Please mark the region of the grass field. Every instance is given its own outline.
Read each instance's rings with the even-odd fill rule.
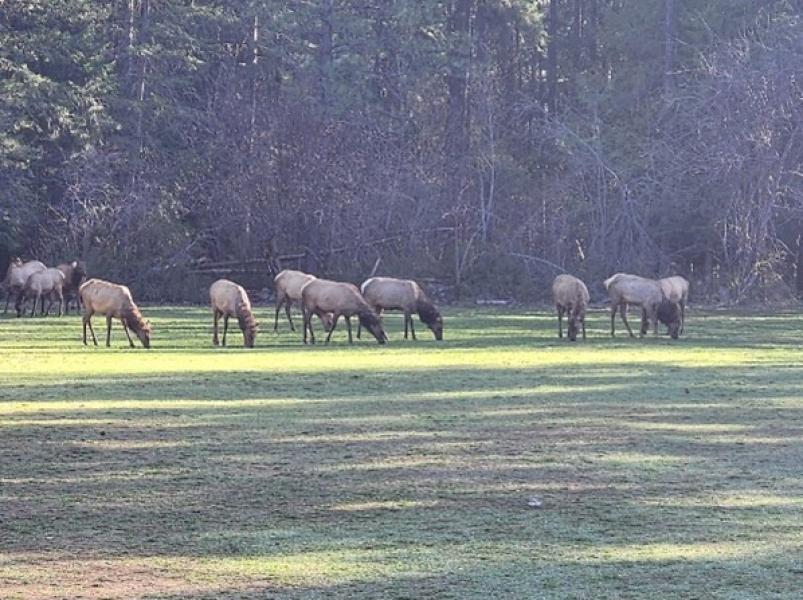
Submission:
[[[447,310],[445,342],[437,344],[422,325],[418,343],[400,340],[401,318],[386,319],[391,343],[383,348],[366,340],[349,347],[340,328],[329,346],[303,347],[283,322],[281,335],[272,334],[268,308],[258,309],[263,328],[254,350],[212,348],[209,311],[201,308],[144,308],[155,329],[152,351],[129,350],[121,329],[114,329],[111,349],[82,347],[79,318],[0,319],[0,598],[484,598],[800,598],[803,579],[803,314],[692,313],[685,340],[609,338],[604,313],[590,315],[588,341],[571,344],[556,339],[553,316],[530,310]],[[541,509],[527,505],[533,495],[543,502]]]

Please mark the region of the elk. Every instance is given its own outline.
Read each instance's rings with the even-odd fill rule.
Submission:
[[[656,334],[658,325],[658,312],[660,308],[670,322],[667,324],[673,337],[677,336],[680,320],[674,317],[674,311],[668,310],[667,304],[671,304],[664,295],[659,281],[629,274],[617,273],[604,281],[604,285],[609,295],[611,302],[611,336],[615,336],[615,316],[618,308],[622,319],[631,337],[635,337],[626,318],[628,305],[637,305],[641,307],[645,321],[648,325],[651,323]],[[647,332],[642,326],[642,335]]]
[[[57,267],[64,275],[64,284],[63,289],[65,300],[65,312],[69,312],[70,301],[75,298],[76,307],[76,311],[81,309],[80,296],[78,291],[80,287],[87,279],[86,265],[83,261],[74,260],[69,263],[60,263]]]
[[[372,277],[361,284],[360,291],[365,299],[374,309],[381,318],[383,311],[388,310],[399,310],[404,312],[404,339],[408,339],[408,327],[414,341],[416,338],[412,314],[417,313],[420,319],[433,333],[436,340],[440,341],[443,337],[443,319],[439,311],[427,296],[416,281],[383,277]],[[361,326],[358,326],[357,337],[361,337]]]
[[[376,339],[379,344],[384,344],[387,338],[378,316],[353,284],[319,279],[314,279],[306,284],[302,289],[302,305],[304,317],[304,331],[303,340],[306,345],[308,331],[311,344],[316,342],[311,322],[313,314],[317,314],[321,319],[324,313],[333,313],[332,324],[325,342],[329,342],[338,320],[341,315],[345,317],[349,338],[349,343],[353,343],[351,325],[351,316],[357,316],[361,325],[367,329]]]
[[[285,269],[278,273],[274,279],[276,294],[276,300],[274,332],[278,332],[278,327],[279,313],[282,306],[284,306],[287,320],[290,324],[291,330],[295,333],[295,329],[291,315],[291,306],[295,303],[301,303],[301,290],[307,283],[317,278],[301,271]],[[332,323],[332,317],[331,313],[323,313],[321,317],[325,329],[330,330]]]
[[[679,307],[680,311],[680,334],[684,333],[685,327],[685,308],[688,302],[689,290],[689,281],[680,276],[670,276],[672,277],[663,278],[659,280],[663,293],[668,300]]]
[[[583,339],[586,339],[585,316],[590,297],[587,287],[580,279],[568,274],[561,274],[554,279],[552,287],[553,297],[557,312],[559,338],[563,338],[562,321],[563,314],[567,314],[568,326],[567,336],[570,341],[576,341],[578,330],[581,326]]]
[[[48,268],[43,270],[32,273],[27,280],[23,291],[19,293],[15,306],[18,317],[22,315],[24,305],[28,297],[33,297],[33,305],[30,317],[34,316],[37,304],[41,301],[40,315],[48,315],[56,297],[59,301],[59,316],[63,316],[64,306],[64,298],[63,294],[64,276],[58,268]],[[50,301],[45,311],[45,298]]]
[[[83,343],[87,346],[87,327],[89,328],[94,344],[98,345],[94,330],[91,323],[91,319],[94,314],[101,314],[106,316],[107,327],[106,346],[110,346],[112,319],[117,317],[121,321],[130,345],[133,349],[134,345],[128,329],[133,330],[145,348],[150,348],[151,326],[144,319],[133,299],[129,289],[125,286],[98,279],[90,279],[80,286],[79,291],[84,308],[83,323]]]
[[[249,298],[243,287],[231,281],[221,278],[210,286],[209,293],[213,316],[214,325],[213,342],[215,346],[221,345],[218,337],[219,317],[223,316],[224,322],[222,345],[226,347],[226,340],[229,318],[233,315],[237,320],[244,337],[244,347],[253,348],[258,329],[258,325],[253,314]]]
[[[48,267],[39,261],[31,261],[23,262],[19,257],[15,257],[11,261],[4,279],[2,285],[7,291],[4,314],[8,312],[8,308],[12,295],[16,294],[15,306],[19,299],[19,295],[22,293],[30,275],[39,271],[43,271]]]

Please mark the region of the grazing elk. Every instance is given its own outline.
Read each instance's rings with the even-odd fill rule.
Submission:
[[[364,281],[360,289],[362,294],[367,302],[377,313],[381,317],[384,310],[401,310],[404,314],[404,338],[408,340],[408,324],[413,340],[416,339],[412,314],[417,313],[422,322],[426,324],[433,333],[436,340],[440,341],[443,337],[443,318],[438,310],[419,285],[415,281],[383,277],[374,277]],[[361,326],[358,326],[357,337],[361,337]]]
[[[2,283],[2,287],[6,288],[7,293],[4,314],[8,312],[8,308],[12,295],[16,295],[15,307],[19,299],[19,295],[23,293],[25,286],[31,274],[39,271],[43,271],[48,267],[39,261],[33,261],[23,262],[20,258],[16,257],[12,259],[5,277]]]
[[[673,318],[674,312],[666,305],[671,304],[664,295],[660,283],[656,280],[623,273],[618,273],[604,281],[604,285],[609,295],[611,303],[611,335],[615,337],[615,316],[618,308],[622,319],[631,337],[635,337],[626,318],[628,305],[636,305],[642,308],[644,318],[648,324],[652,324],[655,333],[657,333],[659,307],[669,321],[668,325],[671,335],[676,339],[680,321]],[[642,328],[642,335],[647,331]]]
[[[287,320],[290,324],[291,330],[295,333],[295,328],[291,316],[291,306],[295,303],[301,303],[301,289],[308,283],[317,277],[300,271],[285,269],[278,273],[274,279],[276,294],[276,300],[274,332],[278,332],[278,327],[279,313],[282,306],[284,306]],[[331,328],[332,322],[332,317],[331,313],[323,313],[321,317],[325,328],[327,331]]]
[[[221,344],[218,337],[219,319],[222,315],[224,322],[222,345],[226,347],[226,338],[229,318],[232,316],[236,317],[244,338],[244,347],[253,349],[258,329],[258,325],[253,314],[249,298],[243,287],[231,281],[224,279],[220,279],[212,284],[209,291],[214,323],[213,343],[216,347]]]
[[[35,315],[37,304],[41,302],[40,314],[48,315],[56,297],[59,301],[59,316],[63,316],[64,306],[64,298],[63,294],[64,276],[58,268],[47,268],[47,269],[34,272],[29,277],[22,291],[18,295],[15,306],[18,317],[22,315],[25,302],[29,298],[33,298],[33,305],[30,317]],[[45,302],[46,297],[49,303],[45,311]]]
[[[664,295],[669,301],[669,302],[678,306],[680,311],[680,334],[684,333],[685,329],[685,309],[688,302],[689,290],[689,281],[680,276],[670,276],[672,277],[663,278],[659,280]]]
[[[672,302],[665,302],[658,306],[657,315],[657,320],[667,326],[670,336],[674,339],[678,339],[680,334],[681,312],[679,304]],[[643,310],[642,312],[641,327],[641,334],[646,335],[649,325],[646,314]]]
[[[379,344],[384,344],[387,338],[378,316],[362,296],[357,287],[352,284],[321,279],[314,279],[306,284],[302,289],[302,306],[304,317],[304,331],[303,340],[306,345],[308,331],[311,344],[315,344],[315,339],[311,321],[313,314],[317,314],[321,319],[324,313],[333,313],[332,324],[326,339],[328,344],[338,320],[341,315],[345,318],[348,331],[349,343],[353,343],[351,325],[351,316],[357,316],[360,324],[367,329],[376,339]]]
[[[107,327],[106,346],[110,346],[110,337],[113,318],[117,318],[121,321],[130,345],[133,349],[134,345],[128,329],[133,330],[145,348],[150,348],[151,326],[144,319],[133,299],[129,289],[125,286],[98,279],[90,279],[80,286],[79,291],[84,309],[83,322],[83,343],[87,346],[87,326],[91,333],[94,344],[98,345],[94,330],[91,323],[91,319],[94,314],[101,314],[106,316]]]
[[[561,274],[554,279],[552,287],[553,297],[557,312],[559,337],[563,338],[562,321],[563,314],[567,314],[568,326],[567,335],[570,341],[576,341],[578,329],[582,328],[583,339],[586,339],[585,316],[590,297],[587,287],[580,279],[568,274]]]

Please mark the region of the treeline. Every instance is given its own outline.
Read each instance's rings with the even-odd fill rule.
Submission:
[[[796,0],[221,0],[6,0],[0,7],[0,268],[12,253],[52,261],[81,256],[93,273],[128,282],[143,296],[155,299],[197,299],[201,283],[228,274],[255,288],[267,286],[266,265],[297,268],[357,281],[372,272],[418,277],[451,295],[537,298],[561,269],[595,282],[622,269],[648,275],[682,274],[691,279],[695,296],[727,302],[790,298],[803,290],[803,2]]]

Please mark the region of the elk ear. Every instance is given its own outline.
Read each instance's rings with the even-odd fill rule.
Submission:
[[[75,269],[76,268],[78,267],[78,262],[74,260],[71,264],[71,267]]]

